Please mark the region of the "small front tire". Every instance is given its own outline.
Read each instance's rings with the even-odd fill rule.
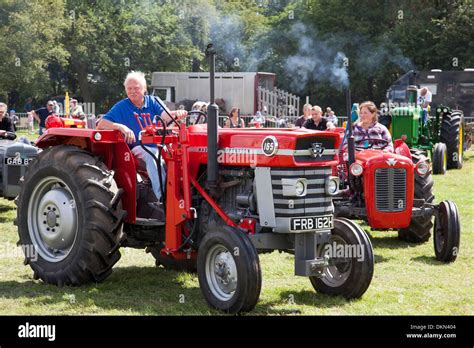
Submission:
[[[239,230],[229,227],[220,227],[220,229],[207,232],[200,243],[197,263],[198,279],[204,297],[210,307],[231,314],[251,311],[257,303],[261,289],[261,269],[257,251],[247,236]]]
[[[350,246],[351,247],[343,250],[352,250],[357,253],[354,255],[344,255],[344,258],[332,258],[329,262],[334,263],[323,270],[324,277],[319,277],[313,276],[309,277],[312,285],[317,292],[333,296],[342,296],[348,299],[359,298],[363,295],[370,285],[373,276],[374,268],[374,256],[371,242],[366,233],[362,230],[360,226],[350,220],[343,218],[334,219],[334,227],[329,244],[322,245],[319,251],[319,255],[324,256],[329,250],[337,254],[338,250],[332,250],[335,245],[338,249],[341,247]]]

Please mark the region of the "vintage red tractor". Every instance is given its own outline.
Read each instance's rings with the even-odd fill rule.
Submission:
[[[43,150],[28,168],[17,203],[18,207],[17,222],[21,245],[33,245],[38,256],[36,261],[27,255],[25,262],[33,269],[35,278],[57,285],[78,285],[106,280],[119,258],[121,247],[146,248],[156,259],[157,264],[172,268],[197,270],[200,287],[209,306],[230,313],[250,311],[258,302],[262,279],[258,253],[279,250],[295,254],[295,275],[308,276],[314,288],[321,293],[356,299],[364,294],[372,279],[374,263],[371,243],[365,232],[356,224],[347,219],[333,219],[334,209],[331,197],[338,191],[338,179],[331,175],[332,169],[338,162],[337,150],[340,142],[339,134],[331,132],[316,133],[304,130],[242,129],[217,129],[217,105],[210,104],[207,115],[201,112],[196,124],[187,126],[185,120],[166,126],[162,121],[152,122],[150,115],[136,115],[143,125],[141,144],[158,144],[167,167],[164,210],[158,205],[146,175],[135,160],[119,131],[70,128],[60,122],[51,122],[59,127],[49,128],[36,144]],[[315,157],[311,149],[315,143],[325,145]],[[211,101],[213,97],[213,68],[211,68]]]
[[[406,242],[419,243],[426,242],[430,238],[433,225],[432,219],[434,215],[434,247],[436,258],[441,261],[448,262],[454,261],[459,253],[460,235],[460,218],[456,204],[451,201],[444,201],[439,204],[434,204],[433,183],[432,172],[429,159],[419,150],[409,148],[401,138],[394,141],[394,152],[383,151],[387,144],[380,144],[381,140],[370,139],[355,144],[351,132],[355,108],[353,108],[353,116],[349,118],[347,130],[338,129],[342,139],[345,135],[348,140],[348,152],[340,157],[340,164],[333,170],[341,179],[341,190],[339,195],[334,201],[336,216],[362,219],[367,221],[368,225],[375,230],[384,230],[393,229],[398,230],[398,237]],[[374,143],[377,143],[379,148],[375,150]]]

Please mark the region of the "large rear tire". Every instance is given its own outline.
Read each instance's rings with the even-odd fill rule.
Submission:
[[[18,199],[17,224],[21,244],[26,256],[25,263],[30,265],[34,272],[34,277],[50,284],[61,285],[78,285],[94,282],[101,282],[111,274],[112,268],[120,258],[119,248],[122,235],[122,219],[125,212],[121,209],[120,192],[113,178],[113,173],[100,161],[90,154],[74,146],[63,145],[50,148],[40,153],[37,159],[30,165],[24,178]]]
[[[428,241],[431,235],[431,230],[433,225],[431,216],[427,217],[412,217],[410,224],[407,228],[401,229],[398,232],[399,239],[412,243],[422,243]],[[424,176],[419,176],[415,170],[414,177],[415,180],[414,199],[422,199],[427,203],[432,203],[434,199],[433,188],[434,181],[430,171]],[[420,150],[411,150],[413,163],[416,165],[420,160],[427,160],[427,159]]]
[[[463,165],[463,113],[460,111],[456,110],[451,113],[443,114],[440,138],[441,142],[445,143],[447,148],[447,169],[460,169]]]
[[[370,240],[365,232],[355,223],[350,220],[343,218],[334,219],[334,228],[331,235],[329,244],[321,245],[318,254],[322,256],[332,252],[339,256],[338,250],[333,250],[335,245],[337,249],[347,246],[352,247],[344,250],[354,250],[361,250],[355,255],[344,255],[344,257],[334,257],[329,259],[330,265],[323,270],[324,277],[319,277],[313,276],[309,277],[311,283],[316,291],[325,294],[333,296],[342,296],[348,299],[359,298],[363,295],[369,286],[373,277],[374,265],[374,258],[372,246]]]
[[[255,306],[260,295],[262,278],[259,258],[255,248],[249,239],[243,232],[231,227],[222,227],[218,229],[210,231],[204,235],[199,248],[197,264],[198,277],[201,290],[208,304],[212,308],[228,313],[250,312]]]
[[[434,232],[434,246],[436,258],[437,260],[445,262],[451,262],[455,260],[459,252],[460,240],[460,220],[458,210],[456,204],[450,201],[444,201],[439,204],[437,219],[435,219]]]
[[[445,144],[443,143],[436,143],[433,148],[432,153],[432,160],[433,158],[432,164],[433,174],[439,174],[443,175],[446,173],[447,169],[447,149]]]

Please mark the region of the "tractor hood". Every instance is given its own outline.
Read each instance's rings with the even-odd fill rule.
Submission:
[[[394,153],[385,151],[368,149],[356,152],[356,161],[365,167],[372,166],[379,163],[384,163],[388,166],[393,166],[397,164],[406,167],[412,167],[412,161],[408,157]]]
[[[218,149],[217,153],[219,165],[242,165],[274,167],[296,167],[333,166],[337,164],[337,152],[340,142],[340,135],[333,131],[317,131],[299,128],[289,129],[257,128],[230,129],[219,128],[218,137]],[[204,163],[207,158],[207,125],[196,125],[188,128],[189,132],[190,156],[201,156],[200,162]]]

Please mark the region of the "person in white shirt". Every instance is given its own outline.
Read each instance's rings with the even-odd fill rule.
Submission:
[[[423,124],[426,124],[427,118],[428,118],[429,106],[432,100],[432,94],[427,87],[422,87],[424,88],[419,89],[417,93],[417,105],[418,105],[423,109],[422,118]]]

